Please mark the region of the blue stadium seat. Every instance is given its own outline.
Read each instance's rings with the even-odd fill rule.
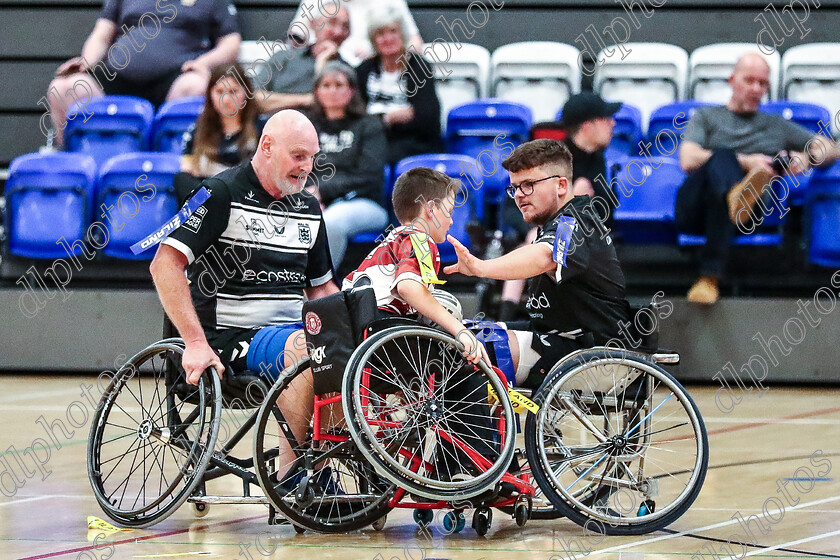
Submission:
[[[807,198],[808,218],[809,262],[822,266],[840,267],[840,163],[835,163],[831,168],[815,170],[810,182]]]
[[[10,252],[17,256],[33,258],[67,258],[69,253],[56,242],[63,237],[70,246],[77,240],[84,240],[86,230],[90,220],[97,164],[88,155],[64,153],[34,154],[19,156],[11,163],[5,188],[7,225]],[[75,254],[81,253],[82,247],[77,243],[73,250]]]
[[[821,120],[825,125],[826,129],[830,130],[831,126],[831,113],[825,108],[816,104],[788,101],[776,101],[766,103],[760,106],[760,110],[764,112],[778,114],[784,118],[800,125],[815,133],[820,132],[819,125]]]
[[[481,216],[477,213],[479,209],[483,209],[484,201],[484,188],[473,189],[471,185],[475,186],[480,185],[481,176],[474,158],[468,156],[451,154],[426,154],[406,158],[398,162],[393,170],[395,178],[408,170],[422,166],[429,167],[459,180],[463,183],[462,191],[456,198],[455,206],[452,217],[454,222],[448,233],[470,248],[470,241],[466,230],[467,224],[474,218]],[[448,242],[438,245],[442,262],[453,262],[457,260],[453,246]]]
[[[773,211],[765,217],[759,206],[755,207],[754,214],[761,219],[760,223],[756,224],[754,233],[747,235],[737,235],[732,238],[731,245],[738,246],[780,246],[783,242],[782,226],[784,218],[780,214],[774,203],[765,197],[765,202],[758,203],[767,205]],[[706,240],[705,236],[699,235],[679,234],[678,239],[679,246],[697,246],[705,244]],[[782,200],[783,196],[778,192],[778,188],[774,187],[777,193],[776,198],[781,201],[782,208],[789,208],[789,197]]]
[[[685,124],[697,108],[715,105],[699,101],[685,100],[660,107],[653,112],[648,125],[647,136],[648,140],[652,145],[650,149],[651,153],[668,157],[678,157],[678,147],[682,140],[680,134],[684,133],[687,129]],[[675,126],[675,119],[679,121],[679,127]],[[676,138],[677,144],[673,145]]]
[[[119,154],[146,150],[154,113],[153,105],[146,100],[136,97],[115,95],[95,98],[83,110],[87,113],[92,113],[87,119],[80,113],[68,121],[65,131],[65,144],[67,151],[85,153],[93,157],[100,167],[111,157]],[[74,114],[75,104],[70,109],[69,114]]]
[[[182,153],[182,136],[192,126],[203,109],[204,103],[204,96],[196,96],[177,99],[165,102],[159,109],[154,118],[152,131],[151,150],[158,152]]]
[[[532,120],[531,110],[524,105],[496,99],[486,99],[461,105],[452,109],[448,115],[446,136],[449,153],[466,155],[476,159],[481,167],[476,174],[491,200],[496,200],[510,180],[508,174],[501,165],[502,160],[509,155],[513,148],[528,139]]]
[[[674,219],[674,209],[677,191],[686,176],[676,159],[664,158],[658,168],[654,169],[646,158],[635,157],[619,162],[615,178],[621,186],[614,188],[618,202],[614,214],[615,228],[625,242],[631,243],[662,244],[675,243],[676,229]]]
[[[180,158],[177,154],[148,152],[123,154],[111,158],[100,170],[96,198],[96,208],[114,206],[111,211],[112,221],[106,221],[109,237],[102,253],[111,257],[136,260],[149,259],[154,255],[153,249],[135,256],[131,251],[130,246],[143,239],[173,216],[177,210],[177,201],[173,185],[173,177],[180,169]],[[121,230],[116,230],[120,225],[117,219],[125,223]]]

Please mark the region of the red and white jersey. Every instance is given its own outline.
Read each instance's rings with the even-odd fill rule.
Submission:
[[[438,283],[436,277],[440,269],[440,257],[435,242],[421,230],[408,226],[401,226],[391,231],[388,235],[363,261],[358,268],[344,279],[342,289],[349,289],[360,277],[367,277],[371,283],[380,309],[403,316],[415,314],[415,310],[399,295],[396,288],[398,282],[408,279],[423,283],[431,292],[434,288],[434,283]],[[432,271],[421,272],[421,260],[423,258],[434,267],[434,280],[429,277]],[[410,236],[414,236],[414,243],[429,251],[425,255],[417,255]]]

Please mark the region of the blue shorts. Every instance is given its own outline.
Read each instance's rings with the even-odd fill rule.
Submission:
[[[284,325],[274,325],[256,329],[230,329],[223,331],[209,342],[219,355],[223,363],[230,367],[236,373],[249,370],[273,383],[278,378],[281,371],[291,364],[283,357],[286,341],[294,332],[303,328],[303,323],[292,323]]]

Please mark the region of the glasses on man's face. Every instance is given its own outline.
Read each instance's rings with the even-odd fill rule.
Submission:
[[[506,187],[505,191],[510,198],[515,199],[516,191],[520,189],[524,196],[528,196],[532,194],[537,183],[550,179],[562,177],[558,175],[554,175],[546,177],[537,180],[527,181],[517,184],[511,184]]]

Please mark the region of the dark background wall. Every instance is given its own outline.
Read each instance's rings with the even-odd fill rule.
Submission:
[[[0,0],[0,20],[4,23],[0,37],[0,75],[3,79],[0,91],[0,164],[6,164],[17,155],[35,150],[45,142],[38,124],[43,110],[37,105],[58,63],[77,55],[99,12],[101,1],[85,0],[30,0],[26,2]],[[762,26],[753,20],[769,3],[760,1],[690,0],[665,0],[665,4],[655,9],[648,0],[646,6],[653,12],[647,20],[636,7],[640,28],[633,28],[630,41],[659,41],[678,45],[689,51],[706,44],[726,41],[753,42]],[[506,0],[499,11],[490,11],[490,20],[470,41],[492,50],[505,43],[533,40],[548,40],[575,44],[575,39],[590,24],[601,30],[616,17],[628,17],[619,0]],[[236,0],[244,39],[278,38],[288,25],[298,2],[286,0]],[[448,39],[444,28],[435,21],[442,15],[450,22],[457,18],[464,19],[469,0],[432,1],[408,0],[424,40]],[[796,32],[779,47],[780,51],[804,42],[837,41],[840,21],[840,0],[821,0],[819,9],[814,8],[815,0],[810,0],[811,14],[805,25],[812,30],[804,40]],[[772,1],[779,11],[789,2]],[[481,0],[489,8],[491,0]]]

